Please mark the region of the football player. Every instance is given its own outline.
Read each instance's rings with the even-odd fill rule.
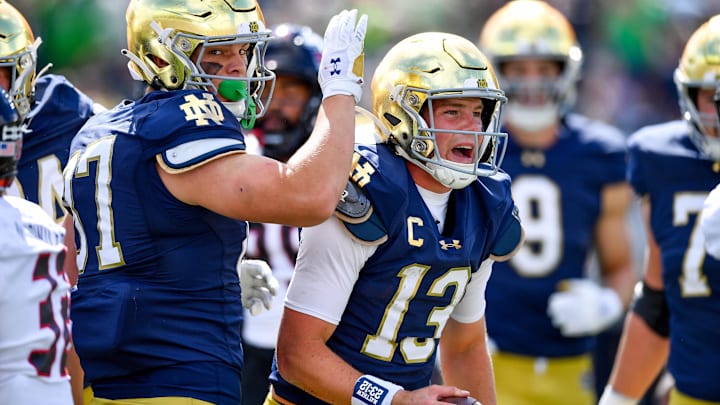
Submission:
[[[65,247],[63,243],[65,232],[38,204],[16,197],[5,195],[15,179],[22,146],[23,132],[17,122],[19,117],[9,96],[4,90],[0,89],[0,191],[0,289],[0,388],[0,397],[5,404],[31,404],[72,405],[73,399],[66,365],[71,343],[69,311],[70,286],[63,269]]]
[[[498,130],[501,107],[506,100],[487,59],[472,42],[450,33],[423,33],[408,37],[391,48],[378,65],[372,80],[372,111],[356,129],[358,136],[350,179],[334,216],[318,226],[303,228],[295,272],[288,290],[271,381],[273,387],[266,404],[322,404],[326,403],[379,404],[416,404],[425,401],[451,401],[470,395],[486,405],[495,404],[491,364],[485,343],[484,294],[493,261],[509,259],[522,241],[522,229],[511,197],[509,177],[499,169],[503,153]],[[446,385],[429,384],[438,351]]]
[[[565,16],[545,2],[536,0],[515,0],[507,3],[489,17],[480,35],[479,44],[492,60],[509,101],[504,112],[504,128],[509,133],[504,168],[512,178],[512,192],[526,231],[525,244],[510,261],[497,265],[487,296],[488,306],[487,319],[488,333],[497,349],[493,355],[498,402],[502,404],[591,404],[596,401],[592,379],[592,351],[595,336],[620,320],[636,279],[632,270],[629,237],[625,227],[632,192],[625,180],[625,138],[617,129],[572,112],[582,57],[574,31]],[[587,262],[593,248],[597,253],[601,282],[589,278]]]
[[[21,119],[26,119],[26,131],[24,135],[22,157],[18,165],[17,179],[6,193],[27,199],[40,205],[56,222],[60,222],[65,214],[62,206],[63,182],[62,171],[67,162],[73,137],[90,116],[103,108],[73,86],[65,77],[57,75],[42,75],[46,69],[36,72],[37,53],[42,38],[35,38],[30,26],[20,12],[6,1],[0,0],[0,86],[8,92],[16,105]]]
[[[629,142],[628,179],[634,189],[642,198],[648,237],[644,279],[638,287],[632,310],[627,317],[621,343],[609,383],[600,401],[601,405],[636,404],[665,363],[676,384],[670,393],[669,404],[720,404],[720,371],[713,365],[720,364],[720,330],[717,326],[720,321],[720,261],[706,253],[704,235],[700,227],[700,215],[709,192],[720,182],[720,149],[718,113],[714,101],[715,92],[720,83],[720,16],[714,16],[699,27],[687,41],[674,74],[683,119],[642,128],[632,135]]]
[[[73,216],[80,277],[71,308],[78,353],[95,397],[92,403],[148,403],[239,404],[241,400],[241,291],[237,270],[247,232],[247,221],[283,223],[296,226],[317,224],[331,215],[341,195],[351,165],[355,105],[361,97],[363,45],[367,19],[355,10],[341,12],[330,20],[324,38],[326,50],[318,77],[323,96],[316,126],[306,143],[285,163],[247,153],[242,128],[250,128],[266,111],[261,95],[265,87],[273,87],[274,75],[264,64],[264,44],[272,37],[256,0],[130,0],[126,13],[128,48],[124,51],[132,77],[148,84],[148,92],[137,101],[127,101],[90,119],[77,136],[99,139],[71,157],[66,169],[64,200]],[[252,289],[243,287],[243,298]]]
[[[274,39],[268,43],[265,58],[266,64],[277,76],[271,102],[267,104],[267,113],[259,120],[251,133],[258,137],[263,155],[285,162],[306,141],[312,131],[321,101],[322,95],[317,79],[323,39],[308,26],[285,23],[272,28]],[[268,392],[268,379],[272,364],[286,289],[292,275],[299,242],[298,228],[284,225],[252,222],[248,237],[247,258],[264,260],[271,266],[273,276],[278,280],[279,288],[268,310],[253,315],[246,309],[243,324],[243,346],[245,363],[242,374],[243,405],[262,405]]]

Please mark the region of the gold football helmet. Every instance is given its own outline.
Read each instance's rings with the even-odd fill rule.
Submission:
[[[35,39],[32,31],[27,21],[18,10],[5,1],[0,0],[0,67],[10,69],[10,80],[8,92],[15,105],[20,118],[25,117],[31,110],[34,94],[34,86],[36,75],[37,49],[41,43],[41,38]]]
[[[677,88],[680,108],[684,119],[689,125],[691,138],[701,152],[716,161],[720,161],[720,141],[709,129],[714,129],[715,135],[720,134],[720,123],[718,119],[718,114],[701,113],[697,107],[697,97],[699,88],[716,89],[720,84],[720,15],[716,15],[699,27],[691,36],[687,42],[674,74],[674,81]]]
[[[256,0],[131,0],[126,12],[128,49],[122,52],[130,59],[128,66],[134,79],[144,81],[156,89],[174,90],[192,88],[199,88],[216,93],[220,91],[224,95],[223,86],[227,83],[230,90],[237,89],[244,96],[236,102],[223,103],[239,118],[252,119],[263,116],[264,110],[260,95],[267,84],[274,85],[275,75],[264,66],[264,43],[270,39],[271,31],[266,28],[262,12]],[[205,70],[201,63],[206,47],[237,44],[249,43],[247,77],[220,76]],[[222,79],[219,90],[210,79]],[[165,63],[156,63],[153,57],[160,59]],[[196,62],[191,59],[192,53],[196,54]]]
[[[507,100],[499,87],[493,68],[483,53],[471,42],[456,35],[444,33],[423,33],[411,36],[401,41],[388,51],[377,67],[371,85],[373,110],[379,135],[383,141],[395,145],[397,153],[426,171],[442,184],[450,188],[463,188],[480,176],[488,176],[496,173],[504,155],[505,142],[498,141],[507,134],[499,133],[499,118],[502,104]],[[433,119],[433,100],[449,98],[481,98],[484,106],[481,116],[483,127],[482,132],[454,130],[436,128]],[[474,163],[463,164],[444,159],[436,152],[436,132],[465,134],[474,137]],[[428,107],[430,119],[429,123],[422,118],[421,111]]]
[[[506,109],[506,118],[513,124],[530,130],[543,128],[568,111],[575,101],[576,95],[576,88],[583,56],[577,42],[574,30],[566,18],[560,12],[543,1],[537,0],[515,0],[506,4],[489,17],[480,35],[479,46],[488,55],[498,71],[498,78],[509,99]],[[502,71],[503,63],[520,59],[539,59],[557,61],[561,67],[561,73],[556,81],[549,83],[541,83],[522,80],[510,80],[504,77]],[[538,98],[548,100],[544,105],[523,105],[522,100],[530,100]]]

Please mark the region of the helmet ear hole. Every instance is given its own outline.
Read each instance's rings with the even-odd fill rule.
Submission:
[[[383,114],[383,117],[394,127],[400,124],[401,123],[401,119],[387,112]],[[406,139],[407,135],[408,134],[403,134],[404,139]]]
[[[169,63],[163,59],[156,55],[150,54],[146,54],[146,56],[158,69],[163,68],[169,66]]]

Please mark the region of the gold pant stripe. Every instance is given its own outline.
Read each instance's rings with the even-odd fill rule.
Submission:
[[[275,393],[271,385],[271,389],[267,396],[263,405],[295,405],[294,403],[287,401],[286,400]]]
[[[596,401],[592,383],[592,363],[589,355],[559,358],[541,358],[524,356],[503,352],[496,352],[492,356],[496,387],[497,403],[504,405],[594,405]]]

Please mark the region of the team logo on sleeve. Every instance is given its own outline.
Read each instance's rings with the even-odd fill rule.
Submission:
[[[204,126],[209,124],[209,121],[213,121],[216,125],[220,125],[224,119],[224,115],[220,106],[215,100],[211,94],[205,92],[202,99],[198,98],[195,94],[189,94],[184,97],[186,103],[180,105],[180,109],[184,112],[186,121],[195,121],[197,126]]]
[[[358,186],[363,187],[368,184],[371,180],[371,176],[375,173],[375,169],[367,162],[361,163],[360,161],[361,155],[355,152],[353,156],[353,167],[351,171],[351,176],[352,180],[356,182]]]

